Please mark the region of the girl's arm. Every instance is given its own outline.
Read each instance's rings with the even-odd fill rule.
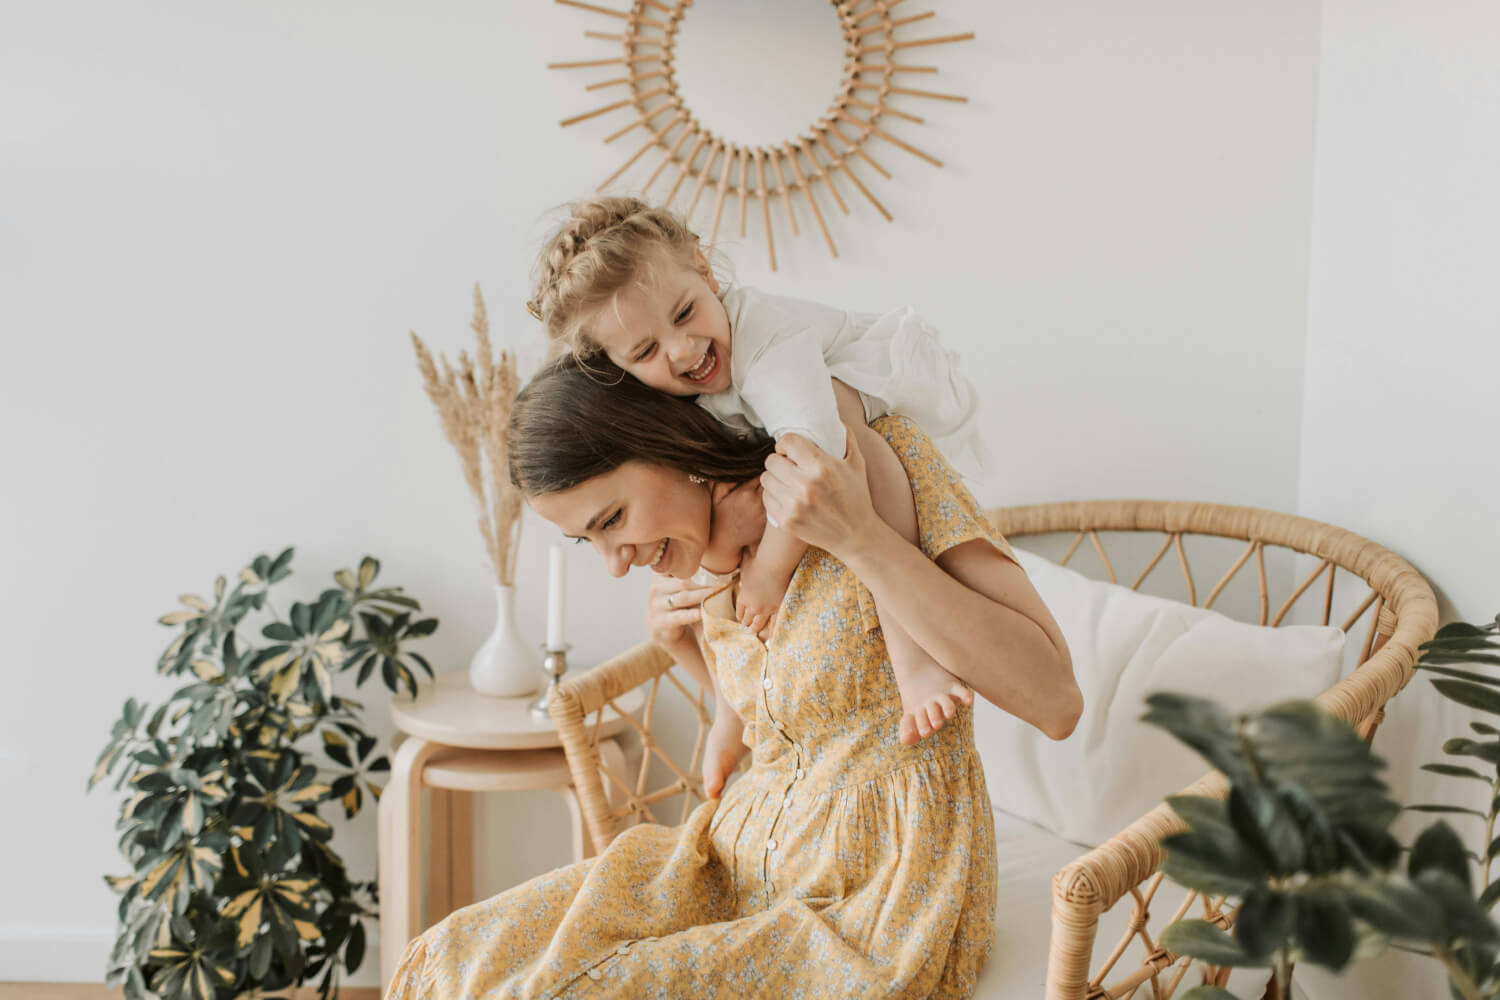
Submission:
[[[955,546],[933,562],[881,520],[871,505],[863,460],[852,436],[844,460],[835,459],[793,434],[782,437],[762,479],[764,502],[769,515],[810,544],[825,549],[843,562],[868,587],[882,611],[894,617],[932,657],[988,700],[1057,740],[1067,737],[1076,724],[1083,707],[1068,651],[1057,625],[1022,570],[989,542],[978,539]]]

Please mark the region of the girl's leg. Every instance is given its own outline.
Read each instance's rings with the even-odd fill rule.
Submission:
[[[959,704],[973,704],[973,691],[934,660],[899,624],[889,619],[877,610],[904,709],[898,733],[902,744],[912,745],[935,731],[955,715]],[[834,384],[841,415],[850,433],[857,435],[857,445],[865,459],[872,500],[877,514],[912,544],[917,544],[918,528],[915,506],[904,466],[884,438],[865,423],[863,405],[855,391],[835,380]]]

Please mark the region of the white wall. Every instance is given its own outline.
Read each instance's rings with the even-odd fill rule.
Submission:
[[[610,50],[581,36],[597,17],[548,4],[345,2],[59,4],[11,0],[0,17],[0,132],[7,140],[0,166],[0,426],[4,426],[3,552],[9,697],[0,701],[0,799],[17,810],[0,829],[0,856],[9,859],[0,912],[0,978],[98,979],[112,934],[114,900],[99,876],[123,870],[112,829],[117,803],[108,791],[82,794],[93,759],[125,697],[161,698],[153,660],[169,633],[153,623],[184,590],[200,590],[259,552],[299,544],[293,594],[314,595],[331,571],[370,551],[444,623],[432,645],[440,665],[459,666],[488,629],[491,602],[467,495],[414,371],[405,332],[412,327],[447,352],[466,345],[470,284],[483,281],[498,335],[532,347],[535,329],[521,308],[545,210],[589,190],[631,151],[601,145],[620,118],[559,129],[558,120],[604,102],[582,90],[587,74],[548,73],[542,64]],[[987,394],[989,434],[1008,465],[984,498],[997,503],[1102,496],[1191,497],[1289,509],[1296,506],[1318,26],[1316,9],[1294,0],[999,3],[960,0],[926,25],[932,35],[975,29],[978,41],[916,53],[943,66],[931,87],[972,96],[970,104],[912,106],[930,122],[899,131],[948,163],[939,171],[890,147],[870,149],[896,176],[875,189],[898,221],[887,225],[867,207],[833,222],[842,257],[778,231],[781,274],[767,274],[760,240],[725,241],[742,279],[865,309],[913,302],[937,322]],[[490,804],[482,820],[481,887],[490,892],[563,861],[561,804],[520,795]],[[587,664],[636,639],[643,581],[612,582],[580,551],[569,579],[578,663]],[[373,871],[373,822],[338,834],[355,872]],[[528,522],[520,574],[535,581],[552,529]],[[542,595],[530,591],[519,608],[539,636]],[[385,699],[370,696],[370,715],[384,730]]]
[[[1324,0],[1299,511],[1378,539],[1410,559],[1438,590],[1444,620],[1486,621],[1500,611],[1500,459],[1500,411],[1494,382],[1500,363],[1500,131],[1500,8],[1487,2]],[[1442,699],[1421,676],[1393,703],[1375,747],[1394,762],[1391,776],[1399,800],[1462,802],[1472,783],[1422,774],[1419,764],[1440,759],[1443,739],[1467,733],[1468,715]],[[1393,953],[1334,984],[1309,970],[1298,974],[1318,997],[1447,995],[1437,964]],[[1412,816],[1401,822],[1408,838],[1433,818]],[[1481,852],[1482,830],[1458,825]]]

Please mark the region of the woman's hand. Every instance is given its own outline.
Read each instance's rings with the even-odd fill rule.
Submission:
[[[650,637],[656,644],[670,651],[688,641],[692,641],[691,629],[701,622],[700,603],[716,588],[700,586],[691,581],[663,575],[653,575],[653,581],[648,594],[645,617]]]
[[[807,543],[842,557],[841,552],[870,538],[870,532],[883,525],[874,509],[868,486],[865,463],[852,433],[847,436],[847,457],[835,458],[797,434],[785,434],[778,440],[776,452],[767,459],[765,472],[761,477],[763,503],[768,516],[784,529]]]

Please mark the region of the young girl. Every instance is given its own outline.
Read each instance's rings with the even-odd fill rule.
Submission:
[[[598,351],[650,387],[674,395],[689,396],[730,426],[761,429],[776,438],[797,432],[834,456],[846,455],[846,432],[857,435],[877,513],[910,542],[917,542],[917,523],[908,478],[897,456],[867,422],[892,410],[913,418],[952,458],[972,466],[980,454],[973,426],[976,397],[932,332],[910,308],[882,315],[853,314],[812,302],[775,296],[749,288],[722,288],[706,261],[698,237],[670,212],[631,198],[598,198],[574,205],[570,217],[542,254],[536,291],[527,309],[545,324],[548,337],[583,357]],[[912,745],[942,725],[974,695],[895,623],[879,616],[904,710],[899,731],[901,742]],[[737,608],[739,622],[758,635],[766,632],[807,546],[771,523],[753,557],[742,562]],[[661,565],[665,552],[658,551],[650,565]]]

